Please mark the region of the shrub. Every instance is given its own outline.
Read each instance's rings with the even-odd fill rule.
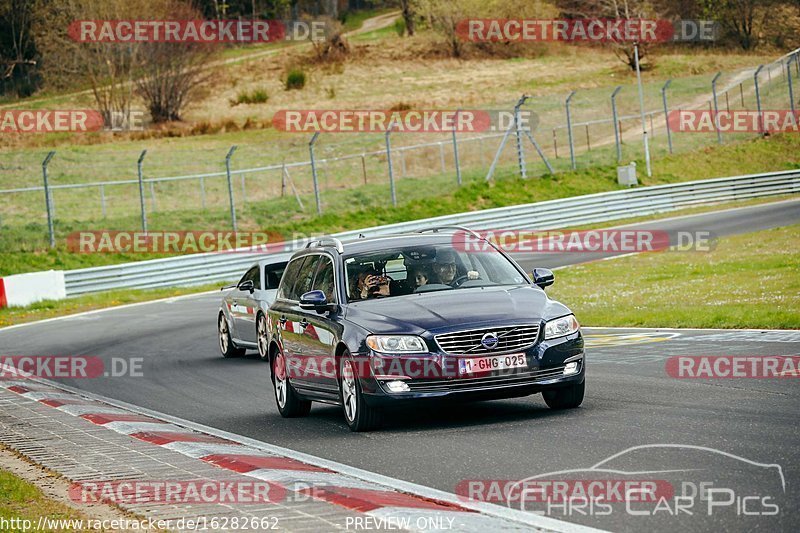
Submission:
[[[302,89],[305,85],[306,81],[306,75],[301,69],[297,68],[291,68],[287,75],[285,84],[286,90],[298,89]]]
[[[265,89],[255,89],[251,91],[245,91],[238,93],[235,99],[230,100],[230,104],[232,107],[240,104],[255,104],[266,103],[270,97]]]
[[[397,34],[401,37],[405,34],[406,30],[406,24],[403,18],[399,18],[395,20],[394,25],[394,29]]]

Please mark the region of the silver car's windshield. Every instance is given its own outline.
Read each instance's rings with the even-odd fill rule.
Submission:
[[[466,250],[464,246],[448,244],[437,244],[387,249],[352,255],[345,260],[348,300],[353,301],[391,297],[434,291],[502,285],[516,285],[527,283],[524,277],[511,262],[495,249],[488,247],[479,251]]]

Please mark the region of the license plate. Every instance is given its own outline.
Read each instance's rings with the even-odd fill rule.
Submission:
[[[484,357],[459,359],[459,374],[468,374],[515,368],[523,368],[527,367],[526,358],[525,354],[513,354]]]

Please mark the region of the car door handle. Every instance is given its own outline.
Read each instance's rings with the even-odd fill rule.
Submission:
[[[284,325],[287,321],[287,318],[285,316],[281,316],[279,319],[280,324]]]

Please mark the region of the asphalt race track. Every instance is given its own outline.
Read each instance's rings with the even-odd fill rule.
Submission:
[[[800,355],[800,332],[584,329],[587,340],[587,396],[582,408],[567,412],[550,411],[539,396],[514,400],[440,406],[422,411],[389,413],[383,430],[353,435],[343,422],[340,407],[315,404],[308,419],[283,420],[276,411],[267,366],[254,354],[226,361],[218,352],[215,325],[219,294],[207,294],[110,310],[0,331],[0,355],[91,355],[109,359],[143,357],[142,377],[65,380],[71,386],[200,423],[383,474],[451,492],[465,486],[465,480],[519,480],[533,475],[552,480],[598,477],[585,470],[625,451],[606,465],[613,479],[656,479],[669,481],[677,497],[708,482],[721,489],[709,500],[709,493],[676,516],[674,503],[651,516],[633,516],[625,503],[614,504],[613,510],[550,508],[547,515],[610,530],[788,530],[800,517],[800,427],[797,422],[800,393],[796,376],[783,379],[676,379],[667,373],[667,359],[676,356],[751,355]],[[641,224],[639,228],[673,230],[710,230],[721,236],[800,222],[800,200]],[[583,254],[549,254],[545,259],[519,258],[525,266],[559,266],[591,259]],[[774,503],[781,509],[776,516],[748,515],[772,513]],[[653,508],[633,506],[635,511],[653,514]],[[682,445],[631,449],[639,445]]]

